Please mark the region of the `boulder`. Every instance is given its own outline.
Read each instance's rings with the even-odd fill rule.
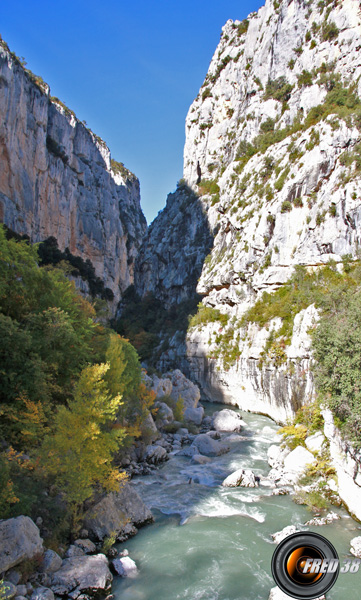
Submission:
[[[215,413],[214,413],[212,421],[213,427],[216,431],[223,432],[228,432],[232,433],[236,432],[240,432],[242,428],[246,425],[239,414],[235,411],[230,409],[224,409],[220,411]]]
[[[26,585],[17,585],[16,588],[16,595],[19,596],[26,596],[28,592],[27,591]]]
[[[14,584],[7,580],[3,581],[0,580],[1,586],[1,600],[11,600],[16,597],[17,593],[17,588]]]
[[[0,572],[4,572],[28,559],[30,560],[44,553],[43,544],[38,528],[32,520],[26,516],[19,516],[19,517],[8,519],[0,522]]]
[[[211,463],[211,458],[198,454],[194,454],[191,461],[192,464],[200,464],[200,465],[209,463],[210,461]]]
[[[258,482],[254,473],[250,470],[238,469],[227,477],[222,483],[222,487],[239,487],[237,486],[246,487],[258,487]]]
[[[18,586],[22,577],[21,573],[18,571],[14,569],[15,570],[11,570],[6,573],[6,579],[15,585]]]
[[[269,595],[268,600],[290,600],[290,596],[284,593],[280,588],[276,587],[275,587],[270,590],[270,594]],[[325,596],[323,596],[316,599],[317,600],[325,600]]]
[[[83,593],[91,597],[101,596],[110,591],[111,583],[113,578],[108,566],[108,561],[104,553],[92,556],[87,556],[65,559],[60,570],[53,575],[51,583],[52,588],[56,595],[64,596],[71,594],[75,597],[80,594]]]
[[[31,596],[31,600],[54,600],[54,594],[52,590],[48,588],[44,587],[40,587],[36,589],[35,589]]]
[[[361,558],[361,536],[360,536],[353,538],[350,542],[350,551],[355,557],[360,558]]]
[[[173,371],[170,375],[171,376],[172,388],[170,395],[173,400],[178,401],[180,396],[183,400],[185,408],[195,408],[200,398],[200,393],[199,389],[195,384],[185,377],[185,375],[178,369]]]
[[[274,444],[268,448],[267,454],[268,464],[273,468],[278,468],[282,466],[286,457],[291,452],[286,448],[282,448],[278,445]]]
[[[147,387],[155,392],[157,398],[161,398],[165,396],[169,396],[172,391],[172,381],[168,378],[159,378],[155,375],[151,376],[153,377],[148,377]]]
[[[341,516],[334,512],[330,512],[324,517],[316,517],[306,522],[305,525],[310,526],[320,526],[329,524],[336,520],[340,520]]]
[[[165,403],[163,402],[156,402],[154,406],[158,409],[156,415],[156,421],[160,421],[164,424],[170,424],[174,421],[174,417],[172,409]]]
[[[284,539],[290,535],[300,531],[293,525],[289,526],[287,526],[283,529],[282,530],[271,535],[272,538],[276,544],[278,544]]]
[[[76,546],[80,548],[85,554],[91,554],[96,552],[96,547],[94,543],[91,540],[87,539],[78,539],[74,541],[74,546]]]
[[[112,565],[115,572],[118,576],[123,577],[135,578],[138,574],[138,570],[135,562],[128,556],[124,556],[116,559],[112,561]]]
[[[284,464],[287,474],[291,476],[291,478],[296,479],[305,472],[306,469],[309,464],[314,464],[316,460],[312,453],[308,450],[301,446],[297,446],[293,451],[288,454],[284,460]]]
[[[97,540],[102,540],[115,534],[119,538],[124,539],[127,527],[133,524],[137,527],[153,521],[152,514],[143,501],[137,493],[132,485],[127,483],[120,486],[119,491],[110,493],[101,500],[85,514],[84,525],[91,535]]]
[[[168,458],[167,452],[165,448],[159,445],[148,445],[146,448],[144,457],[146,461],[151,464],[158,464],[164,461]]]
[[[160,435],[153,418],[152,414],[148,411],[147,415],[144,419],[141,426],[142,435],[147,437],[145,438],[151,442],[152,442],[158,439]]]
[[[60,556],[54,551],[50,549],[47,549],[44,554],[41,566],[39,570],[44,573],[51,573],[55,572],[60,569],[62,564],[62,560]]]
[[[184,412],[184,420],[187,421],[193,422],[197,426],[201,425],[203,417],[204,417],[204,408],[202,407],[193,408],[191,407],[187,407]]]
[[[84,556],[85,552],[84,551],[81,547],[74,545],[70,545],[65,554],[65,558],[71,558],[75,557]]]
[[[319,431],[312,435],[307,437],[305,440],[305,444],[308,450],[312,452],[320,452],[325,442],[325,437],[323,433]]]
[[[201,454],[207,456],[218,456],[223,454],[229,451],[229,447],[225,446],[220,442],[214,439],[206,434],[199,434],[194,440],[191,446],[197,450],[197,454]]]

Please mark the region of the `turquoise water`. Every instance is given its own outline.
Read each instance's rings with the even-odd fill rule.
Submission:
[[[118,600],[267,600],[270,589],[275,585],[271,575],[271,559],[275,546],[270,535],[291,523],[306,529],[303,525],[311,516],[305,507],[294,504],[289,496],[272,496],[269,488],[262,486],[258,488],[223,488],[219,486],[227,475],[238,468],[252,468],[256,474],[266,475],[269,470],[266,458],[269,445],[279,442],[278,427],[268,418],[239,411],[247,424],[247,429],[239,435],[233,435],[227,440],[231,448],[230,453],[214,458],[207,465],[190,465],[190,458],[174,456],[152,475],[133,479],[137,490],[154,514],[156,522],[140,530],[137,536],[120,545],[119,549],[127,548],[139,569],[138,578],[130,580],[116,580],[112,590]],[[326,536],[334,545],[341,559],[348,557],[350,539],[361,533],[358,524],[350,518],[344,510],[335,509],[343,518],[330,525],[306,528]],[[361,596],[361,572],[356,574],[340,575],[334,587],[326,597],[332,600],[359,600]],[[213,412],[221,407],[212,404],[206,411]]]

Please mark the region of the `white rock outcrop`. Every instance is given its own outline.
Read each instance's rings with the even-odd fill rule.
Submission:
[[[252,470],[248,469],[238,469],[225,478],[221,485],[224,487],[258,487],[258,482],[255,475]]]
[[[238,413],[233,410],[228,409],[224,409],[215,413],[214,412],[212,423],[213,427],[216,431],[223,432],[240,432],[246,424]]]
[[[306,470],[309,465],[315,464],[316,460],[313,454],[305,448],[301,446],[298,446],[284,458],[284,466],[286,471],[292,479],[297,480]]]
[[[121,577],[128,578],[135,578],[138,574],[138,569],[136,564],[134,560],[133,560],[128,556],[117,558],[112,561],[112,565],[117,575]]]
[[[280,531],[275,533],[271,536],[274,542],[278,544],[284,539],[289,536],[295,533],[298,533],[299,531],[296,526],[292,525],[288,526],[287,526]]]
[[[353,538],[350,542],[350,553],[359,558],[361,558],[361,536],[360,536]]]

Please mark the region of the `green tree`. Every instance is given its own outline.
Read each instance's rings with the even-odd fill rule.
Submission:
[[[73,519],[74,528],[81,513],[83,502],[92,496],[95,485],[100,486],[108,491],[115,490],[125,475],[115,469],[112,463],[112,459],[126,433],[125,429],[114,424],[121,400],[121,395],[111,396],[104,378],[109,368],[109,364],[99,364],[84,368],[74,390],[74,398],[69,401],[69,409],[61,405],[55,418],[53,433],[45,438],[41,454],[43,467],[48,474],[53,477],[56,484],[66,495],[67,503]]]
[[[361,291],[343,293],[342,298],[337,293],[337,302],[330,304],[331,310],[327,311],[320,321],[313,338],[314,355],[317,362],[315,369],[317,387],[320,398],[327,402],[337,418],[339,423],[347,435],[357,446],[361,446]]]
[[[130,398],[134,397],[138,392],[141,381],[141,368],[138,355],[135,349],[128,341],[115,333],[111,333],[109,337],[109,344],[106,353],[106,362],[110,366],[104,377],[104,379],[112,396],[120,395],[123,397],[123,401],[120,412],[123,419],[128,420],[132,415],[133,410]]]

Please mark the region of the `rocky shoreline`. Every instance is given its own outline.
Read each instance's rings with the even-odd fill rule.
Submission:
[[[73,600],[110,599],[113,577],[135,577],[138,572],[136,565],[126,550],[120,553],[113,544],[123,542],[137,533],[138,528],[153,521],[153,515],[130,482],[121,486],[118,492],[113,492],[98,499],[84,514],[83,525],[78,537],[67,547],[60,547],[57,552],[44,546],[42,538],[42,519],[38,518],[35,524],[27,515],[0,521],[0,571],[2,578],[2,600],[62,600],[69,597]],[[211,462],[213,458],[229,452],[232,435],[239,435],[246,426],[239,413],[228,408],[217,411],[211,416],[204,416],[204,408],[199,404],[200,390],[177,369],[163,378],[144,376],[147,387],[155,392],[153,416],[150,412],[146,419],[147,439],[136,443],[122,458],[121,467],[127,471],[130,480],[136,475],[146,475],[157,469],[159,465],[177,455],[190,458],[192,464],[204,465]],[[313,491],[315,484],[301,486],[299,480],[309,466],[315,463],[317,454],[327,442],[322,432],[306,437],[305,446],[298,446],[292,450],[283,445],[271,445],[268,450],[268,462],[271,469],[267,476],[258,475],[251,469],[238,468],[223,480],[222,487],[264,487],[272,490],[272,495],[297,494],[301,491]],[[337,513],[331,512],[325,515],[317,514],[303,526],[325,525],[340,517]],[[341,504],[335,479],[330,478],[325,487],[334,504]],[[297,530],[292,524],[272,536],[275,544]],[[361,557],[361,537],[351,540],[351,553]],[[181,401],[185,422],[175,420],[176,405]],[[281,598],[278,589],[272,589],[270,595],[272,599]]]

